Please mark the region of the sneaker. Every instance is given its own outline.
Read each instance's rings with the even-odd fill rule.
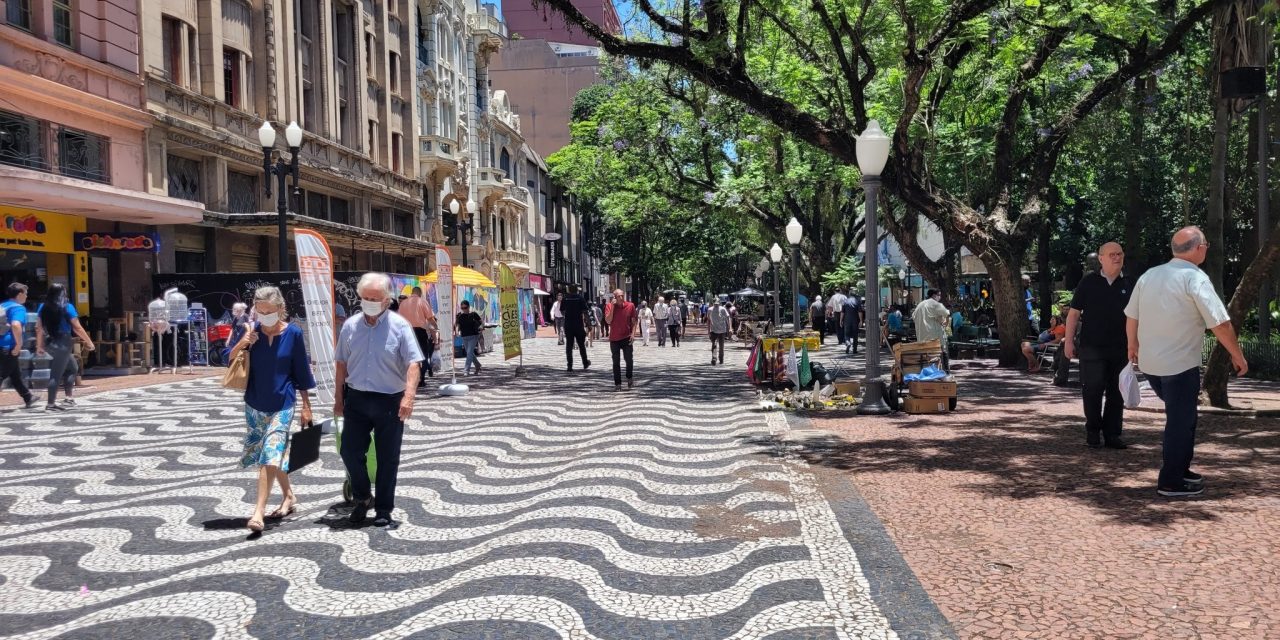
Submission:
[[[61,401],[60,401],[63,406],[70,407],[76,406],[76,402],[74,398],[65,398]]]
[[[378,513],[373,522],[373,527],[384,527],[388,526],[393,522],[390,514]]]
[[[1185,482],[1176,487],[1159,487],[1157,493],[1162,496],[1169,497],[1183,497],[1199,495],[1204,492],[1203,484],[1192,484]]]
[[[66,407],[55,404],[45,404],[45,411],[48,412],[53,411],[60,412],[68,410]]]
[[[1203,476],[1197,473],[1188,470],[1183,476],[1183,481],[1188,484],[1193,485],[1203,485]]]
[[[38,402],[38,398],[37,400],[34,396],[24,402],[24,409],[33,409],[37,408]]]

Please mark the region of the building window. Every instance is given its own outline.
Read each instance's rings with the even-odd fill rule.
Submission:
[[[178,273],[206,273],[206,253],[183,251],[175,251],[175,271]]]
[[[29,31],[31,28],[31,9],[30,4],[31,0],[7,0],[6,5],[6,21],[11,25]]]
[[[338,102],[338,131],[337,140],[345,146],[354,148],[354,124],[351,120],[351,112],[350,105],[354,102],[353,89],[355,85],[353,43],[355,31],[352,7],[334,2],[334,27],[333,31],[336,85]]]
[[[389,63],[388,82],[390,90],[393,94],[399,94],[399,55],[393,51],[389,56]]]
[[[68,128],[60,128],[58,132],[59,173],[67,176],[105,183],[110,183],[110,176],[108,164],[109,152],[109,143],[107,139],[90,133]]]
[[[381,209],[375,208],[371,210],[370,227],[373,231],[386,232],[385,221],[385,212]]]
[[[175,84],[182,84],[183,75],[182,46],[182,22],[166,16],[162,20],[162,39],[165,79]]]
[[[349,201],[335,197],[330,199],[330,215],[329,219],[333,222],[344,224],[349,224]]]
[[[53,0],[53,10],[54,40],[56,43],[69,48],[74,48],[73,43],[73,34],[71,4],[71,0]]]
[[[364,42],[365,46],[366,68],[366,75],[372,80],[375,76],[375,70],[376,66],[374,60],[374,36],[370,33],[365,33]]]
[[[368,144],[367,149],[369,157],[374,164],[378,163],[377,150],[377,142],[378,138],[377,129],[377,121],[372,119],[368,121]]]
[[[25,116],[5,111],[0,111],[0,163],[44,171],[50,170],[46,159],[43,128],[41,121]]]
[[[328,197],[324,194],[308,191],[306,190],[304,199],[305,209],[304,214],[310,217],[322,219],[327,219],[328,215]]]
[[[241,102],[241,84],[240,53],[234,49],[223,47],[223,66],[224,102],[228,105],[239,108],[243,106]]]
[[[203,201],[200,185],[200,162],[169,154],[166,161],[168,178],[168,196],[176,198],[197,201]]]
[[[509,152],[505,148],[501,150],[500,159],[500,163],[499,168],[503,171],[505,175],[510,175],[511,165],[511,160]]]
[[[229,170],[227,175],[228,189],[228,213],[255,213],[259,211],[260,202],[256,175],[241,173]]]
[[[398,173],[402,173],[401,162],[401,148],[403,143],[401,134],[396,133],[392,135],[391,157],[392,165],[391,167],[394,172]]]
[[[393,219],[393,232],[400,237],[413,238],[413,226],[411,217],[408,213],[396,212]]]

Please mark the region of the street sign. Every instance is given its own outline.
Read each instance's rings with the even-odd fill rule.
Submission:
[[[561,234],[553,232],[548,232],[541,237],[548,242],[553,242],[561,239]]]

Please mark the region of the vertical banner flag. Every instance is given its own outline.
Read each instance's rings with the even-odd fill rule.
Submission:
[[[313,361],[318,397],[323,404],[332,405],[335,398],[335,346],[336,342],[334,296],[333,260],[329,246],[322,236],[310,230],[299,229],[295,231],[295,245],[298,263],[300,286],[303,296],[311,357]]]
[[[453,273],[453,266],[447,250],[437,248],[436,255],[437,274],[436,291],[438,307],[437,320],[442,344],[439,348],[446,349],[444,353],[449,362],[453,362],[453,341],[455,309],[454,302]]]
[[[505,359],[510,359],[521,355],[521,328],[518,293],[514,274],[507,264],[499,263],[499,278],[501,325],[503,339]]]

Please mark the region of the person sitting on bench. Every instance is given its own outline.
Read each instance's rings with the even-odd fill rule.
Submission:
[[[1036,343],[1022,342],[1022,351],[1028,362],[1028,372],[1035,373],[1041,370],[1040,360],[1043,353],[1050,348],[1056,348],[1062,341],[1065,336],[1065,327],[1057,316],[1051,316],[1050,321],[1050,328],[1039,335]]]

